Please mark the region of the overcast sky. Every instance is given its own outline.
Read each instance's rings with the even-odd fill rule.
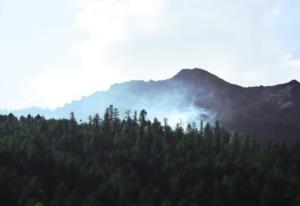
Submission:
[[[33,0],[0,0],[0,108],[21,108],[31,106],[37,106],[53,108],[100,90],[104,90],[114,83],[133,79],[156,80],[169,78],[183,68],[203,68],[230,82],[245,86],[258,85],[270,85],[286,82],[292,79],[300,80],[300,1],[296,0],[140,0],[53,0],[49,1]]]

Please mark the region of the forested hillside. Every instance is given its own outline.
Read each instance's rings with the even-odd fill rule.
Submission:
[[[213,126],[197,122],[184,128],[179,123],[175,129],[168,126],[167,121],[160,123],[156,118],[152,121],[148,120],[146,111],[142,110],[139,114],[128,112],[124,119],[120,119],[118,110],[111,105],[105,112],[103,118],[98,115],[90,117],[88,122],[78,122],[72,112],[69,119],[47,120],[40,116],[31,116],[16,118],[13,114],[0,116],[0,206],[101,206],[132,206],[136,205],[161,206],[192,206],[201,205],[205,206],[244,205],[251,206],[300,205],[300,144],[287,145],[283,143],[258,144],[249,137],[245,137],[229,133],[217,123]]]

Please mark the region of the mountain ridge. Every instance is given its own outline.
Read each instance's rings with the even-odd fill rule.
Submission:
[[[194,68],[196,69],[183,69],[171,78],[165,80],[153,81],[134,80],[122,83],[114,84],[106,91],[98,91],[90,95],[69,103],[52,111],[48,110],[37,109],[37,111],[48,118],[61,118],[68,117],[70,112],[74,112],[81,119],[85,120],[89,116],[104,110],[108,105],[112,104],[119,108],[122,113],[129,109],[132,110],[139,110],[144,109],[149,110],[150,118],[157,116],[161,118],[167,117],[171,119],[172,124],[181,120],[188,121],[199,121],[201,118],[208,122],[213,122],[218,120],[227,128],[233,131],[238,131],[242,133],[248,133],[260,140],[285,141],[291,142],[300,138],[300,114],[300,95],[300,83],[296,80],[292,80],[286,83],[270,86],[244,87],[230,83],[207,71],[202,69]],[[26,112],[34,114],[33,110],[22,110],[13,112],[19,115],[26,115]]]

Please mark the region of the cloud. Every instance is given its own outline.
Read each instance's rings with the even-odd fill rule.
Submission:
[[[262,84],[275,84],[284,82],[292,78],[299,78],[299,68],[292,68],[286,60],[286,56],[292,52],[285,44],[286,39],[278,31],[284,23],[282,17],[288,15],[282,0],[271,0],[243,2],[235,0],[227,1],[214,0],[210,1],[198,0],[183,1],[177,0],[164,0],[164,9],[159,16],[160,27],[154,32],[135,33],[128,37],[127,43],[122,42],[117,46],[110,49],[106,56],[106,60],[111,68],[123,68],[126,73],[135,74],[136,78],[149,78],[158,79],[170,77],[182,68],[202,67],[229,81],[246,86]]]
[[[81,60],[81,66],[85,68],[95,68],[100,69],[99,64],[103,67],[103,62],[106,54],[110,48],[117,45],[131,37],[134,33],[142,31],[150,31],[155,30],[160,12],[163,5],[161,0],[79,0],[78,5],[80,9],[76,16],[76,20],[79,25],[88,32],[88,38],[80,44],[75,47]]]
[[[71,68],[50,68],[45,72],[34,80],[32,86],[39,95],[43,96],[37,102],[38,105],[45,105],[52,108],[62,105],[70,101],[92,93],[99,90],[107,89],[112,83],[124,81],[126,79],[126,72],[123,71],[124,68],[113,68],[105,62],[106,56],[110,49],[125,41],[135,33],[142,32],[151,32],[157,29],[158,19],[163,6],[163,1],[159,0],[77,0],[78,10],[74,18],[75,22],[85,33],[85,37],[83,41],[79,43],[74,43],[73,48],[74,54],[78,59],[80,63],[77,67]]]
[[[176,21],[174,30],[176,34],[180,34],[176,39],[185,41],[186,47],[181,47],[184,52],[178,53],[187,60],[189,55],[195,57],[187,62],[203,67],[229,81],[247,86],[261,84],[273,84],[287,81],[295,75],[289,65],[285,63],[285,57],[290,51],[283,46],[284,39],[277,32],[280,28],[279,23],[284,12],[283,7],[283,1],[266,0],[262,1],[255,0],[251,1],[235,1],[237,0],[225,1],[214,0],[212,1],[183,1],[180,6],[176,7],[176,14],[181,14]],[[169,18],[170,21],[175,18]]]
[[[201,67],[231,82],[244,85],[276,84],[300,78],[300,66],[294,52],[300,48],[290,48],[290,40],[280,30],[288,27],[293,34],[294,22],[288,21],[289,11],[291,1],[275,0],[256,0],[248,1],[232,0],[228,1],[214,0],[191,0],[187,1],[181,0],[76,0],[76,12],[73,17],[74,25],[82,31],[82,40],[73,42],[73,60],[78,64],[66,66],[53,66],[45,65],[45,69],[37,75],[33,76],[24,93],[28,95],[35,94],[31,99],[32,104],[50,107],[54,108],[72,100],[99,90],[107,89],[112,83],[135,79],[162,79],[170,77],[183,68]],[[300,19],[300,15],[294,12],[293,19]]]
[[[299,69],[300,65],[300,60],[298,60],[292,59],[294,60],[289,60],[289,62],[288,62],[291,66],[296,67],[298,67]]]
[[[287,59],[286,60],[289,65],[293,67],[299,68],[300,66],[300,59],[293,59],[292,60],[291,55],[287,55]]]

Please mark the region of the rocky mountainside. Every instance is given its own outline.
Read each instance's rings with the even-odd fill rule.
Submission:
[[[132,81],[114,85],[107,91],[101,92],[97,92],[90,96],[81,98],[81,100],[75,101],[53,111],[30,108],[30,110],[14,111],[18,115],[24,115],[28,113],[34,114],[39,113],[48,117],[60,118],[61,117],[68,117],[69,113],[74,111],[77,117],[84,120],[90,115],[101,112],[109,105],[112,104],[120,109],[122,114],[127,110],[139,110],[145,108],[150,115],[149,119],[155,116],[161,118],[167,117],[172,124],[179,121],[197,121],[201,119],[209,122],[213,122],[217,120],[228,129],[244,133],[248,133],[261,141],[273,140],[272,141],[284,140],[288,142],[300,140],[300,83],[295,80],[287,83],[274,86],[243,87],[229,83],[210,73],[201,69],[184,69],[170,79],[159,81]]]

